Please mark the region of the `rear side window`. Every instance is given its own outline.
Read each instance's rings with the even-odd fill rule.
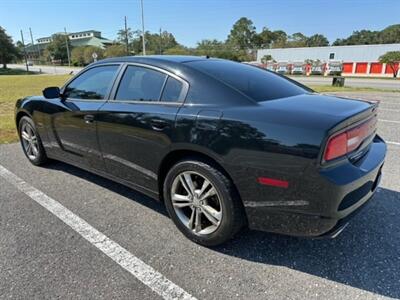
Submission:
[[[238,90],[249,97],[258,102],[282,98],[303,94],[311,91],[299,84],[295,83],[290,80],[266,70],[245,64],[222,60],[202,60],[200,61],[194,61],[186,63],[196,69],[213,77]]]
[[[167,75],[152,69],[136,66],[128,66],[123,76],[119,85],[115,99],[118,100],[149,101],[159,101],[161,94]]]
[[[172,77],[168,77],[167,81],[162,94],[161,101],[168,102],[177,102],[180,100],[180,96],[182,91],[183,85],[181,82],[176,79]]]
[[[105,66],[101,66],[92,68],[75,78],[66,88],[63,95],[67,98],[76,99],[83,99],[87,100],[94,99],[92,100],[104,99],[112,84],[117,71],[119,67],[118,65],[109,65]]]

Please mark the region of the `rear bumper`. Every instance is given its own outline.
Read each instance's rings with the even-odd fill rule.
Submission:
[[[354,164],[348,161],[337,166],[328,168],[322,168],[314,172],[306,172],[299,181],[296,193],[291,192],[292,201],[277,201],[278,205],[263,205],[262,201],[257,205],[245,205],[249,223],[249,227],[253,229],[297,236],[314,237],[335,237],[346,227],[350,219],[369,203],[377,189],[381,178],[381,172],[386,153],[386,144],[378,135],[372,143],[368,152],[361,160]]]

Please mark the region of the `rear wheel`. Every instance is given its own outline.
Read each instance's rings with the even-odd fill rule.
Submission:
[[[190,239],[200,244],[207,246],[213,246],[221,244],[231,238],[244,225],[244,215],[242,206],[240,200],[232,183],[220,170],[205,162],[194,160],[186,160],[180,162],[173,166],[167,175],[164,184],[164,197],[169,214],[178,228],[183,233]]]
[[[31,118],[25,116],[20,119],[18,131],[21,143],[24,152],[26,156],[31,163],[35,165],[40,165],[46,163],[48,160],[44,149],[39,135],[33,122]]]

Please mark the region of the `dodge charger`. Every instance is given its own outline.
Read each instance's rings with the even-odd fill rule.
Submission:
[[[306,87],[281,75],[253,66],[230,61],[205,57],[177,56],[137,56],[106,59],[91,64],[71,79],[62,87],[49,87],[43,90],[43,96],[32,96],[16,101],[15,117],[22,148],[28,160],[35,165],[45,164],[50,159],[63,161],[125,185],[163,202],[173,222],[184,235],[193,241],[206,246],[214,246],[229,240],[243,227],[252,229],[304,237],[336,237],[346,226],[350,218],[364,207],[377,189],[386,153],[386,144],[377,133],[377,104],[319,94]]]

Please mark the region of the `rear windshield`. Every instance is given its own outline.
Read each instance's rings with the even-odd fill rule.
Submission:
[[[289,79],[264,69],[249,65],[225,60],[203,60],[199,61],[192,61],[187,63],[194,68],[215,78],[227,84],[240,91],[249,97],[258,102],[293,96],[311,92],[311,90]]]

